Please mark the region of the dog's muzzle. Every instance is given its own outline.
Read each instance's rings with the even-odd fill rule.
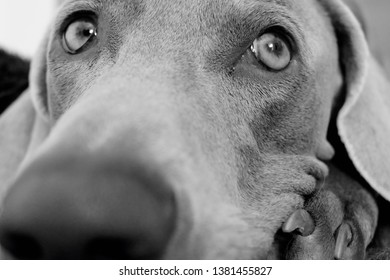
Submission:
[[[127,162],[104,156],[76,157],[66,150],[59,156],[43,157],[26,169],[12,185],[4,203],[0,218],[0,244],[14,257],[20,259],[157,259],[162,257],[174,231],[176,218],[176,210],[173,192],[160,176],[144,167],[133,166]]]

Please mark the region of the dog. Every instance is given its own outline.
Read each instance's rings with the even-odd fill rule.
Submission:
[[[132,1],[70,0],[62,4],[31,66],[30,87],[5,113],[0,119],[1,191],[0,240],[2,258],[21,259],[343,259],[364,258],[377,229],[378,207],[375,199],[376,193],[390,200],[390,151],[386,141],[390,135],[388,82],[369,52],[362,29],[352,12],[338,0],[281,0],[173,1],[139,0]],[[343,166],[331,160],[339,154],[335,143],[327,137],[333,133],[339,135],[348,158],[370,188],[343,170]]]

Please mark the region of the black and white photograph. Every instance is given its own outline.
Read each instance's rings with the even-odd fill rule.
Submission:
[[[206,271],[211,275],[242,279],[245,275],[271,277],[278,267],[263,267],[269,260],[331,260],[335,261],[356,260],[374,261],[390,259],[390,0],[176,0],[0,0],[0,259],[7,261],[64,260],[127,261],[119,273],[139,273],[129,269],[133,261],[190,260],[240,260],[249,262],[246,275],[240,267],[229,269],[216,266]],[[260,267],[252,267],[255,259]]]

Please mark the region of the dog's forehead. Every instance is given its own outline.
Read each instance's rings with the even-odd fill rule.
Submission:
[[[110,1],[102,0],[59,0],[59,4],[68,3],[84,3],[90,5],[100,5],[102,6],[107,3],[111,5],[115,5],[121,3],[129,4],[130,3],[139,3],[156,2],[156,1],[142,0],[114,0]],[[226,4],[230,2],[239,5],[244,5],[260,3],[268,3],[288,7],[293,7],[295,1],[287,0],[220,0],[211,2],[218,2],[222,4]],[[157,1],[161,4],[165,4],[164,3],[177,5],[178,4],[195,4],[199,5],[208,1],[203,1],[175,0],[172,1]],[[301,0],[297,2],[302,2]]]
[[[162,16],[189,20],[194,18],[182,18],[190,15],[199,19],[199,14],[204,19],[212,18],[214,20],[222,19],[225,14],[238,13],[244,16],[248,14],[252,14],[257,11],[262,12],[271,10],[276,11],[282,10],[286,13],[302,17],[303,15],[307,15],[307,9],[311,7],[319,6],[318,0],[226,0],[172,0],[168,1],[152,0],[115,0],[111,1],[99,0],[65,0],[61,13],[68,13],[75,9],[91,9],[99,11],[105,9],[109,9],[117,12],[128,13],[135,9],[139,11],[144,11],[149,10],[160,11],[163,13],[153,13],[153,17],[157,15]]]
[[[241,44],[247,39],[257,35],[268,26],[282,25],[288,29],[302,44],[307,45],[320,40],[318,32],[318,28],[330,30],[330,24],[321,21],[325,14],[321,8],[318,0],[172,0],[168,1],[154,0],[115,0],[111,1],[97,0],[68,0],[62,7],[57,18],[57,26],[61,26],[62,22],[73,12],[81,10],[91,10],[104,15],[105,21],[114,29],[115,33],[127,38],[133,45],[137,44],[137,39],[133,33],[136,32],[140,41],[144,42],[150,39],[156,43],[169,41],[173,43],[166,48],[173,48],[176,42],[184,48],[189,48],[193,50],[206,49],[211,45],[213,50],[218,46],[223,51],[222,43],[226,43],[225,47],[229,48],[228,44]],[[304,37],[310,38],[305,42]],[[184,46],[185,42],[189,43]]]
[[[108,55],[114,59],[119,59],[128,63],[136,63],[130,59],[140,61],[146,58],[148,62],[164,60],[170,63],[185,61],[192,65],[201,65],[215,69],[228,65],[241,50],[249,46],[254,39],[269,28],[275,26],[282,26],[291,36],[300,48],[304,61],[310,61],[312,67],[324,59],[324,54],[335,47],[332,25],[325,11],[318,0],[172,0],[168,1],[154,0],[115,0],[111,1],[95,0],[68,0],[62,7],[57,17],[53,35],[59,34],[74,13],[81,11],[91,11],[98,15],[99,21],[98,32],[104,40],[104,49],[109,51]]]

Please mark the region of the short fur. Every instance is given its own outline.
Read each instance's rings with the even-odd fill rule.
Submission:
[[[6,133],[0,140],[0,153],[7,161],[0,165],[1,190],[5,195],[0,223],[0,242],[9,252],[3,257],[52,258],[95,258],[77,238],[88,237],[92,228],[101,237],[107,224],[119,230],[121,240],[142,229],[138,246],[159,258],[222,259],[285,258],[333,258],[338,227],[350,223],[356,238],[345,250],[344,258],[363,258],[375,231],[378,213],[376,203],[362,186],[329,164],[335,152],[327,137],[332,114],[337,117],[342,138],[364,177],[378,192],[383,186],[362,169],[349,128],[348,116],[356,112],[345,107],[359,97],[366,79],[368,52],[359,24],[343,4],[334,0],[260,1],[248,0],[214,1],[154,0],[124,1],[65,1],[32,65],[31,87],[0,121],[0,129]],[[271,71],[255,63],[247,49],[260,33],[275,24],[288,30],[294,42],[292,63],[283,71]],[[99,20],[99,36],[88,49],[77,55],[68,55],[60,45],[64,22],[76,10],[91,10]],[[293,212],[302,208],[308,209],[317,224],[316,231],[308,238],[288,236],[291,245],[287,247],[279,240],[280,228]],[[15,246],[15,236],[27,235],[42,245],[44,250],[27,253],[22,246]],[[137,175],[153,194],[143,201],[135,200],[131,194]],[[174,224],[155,222],[147,228],[131,226],[141,222],[130,213],[136,213],[142,209],[144,216],[158,221],[167,219]],[[156,200],[161,209],[143,208],[155,193],[162,194]],[[132,247],[130,257],[146,257]],[[158,252],[148,246],[148,237],[153,238]],[[346,99],[339,115],[337,101]],[[74,224],[84,225],[75,235]],[[120,171],[113,176],[109,165]],[[119,223],[110,224],[118,215]],[[130,187],[122,190],[122,182]],[[124,257],[115,254],[104,257]],[[62,235],[55,234],[59,227]]]

